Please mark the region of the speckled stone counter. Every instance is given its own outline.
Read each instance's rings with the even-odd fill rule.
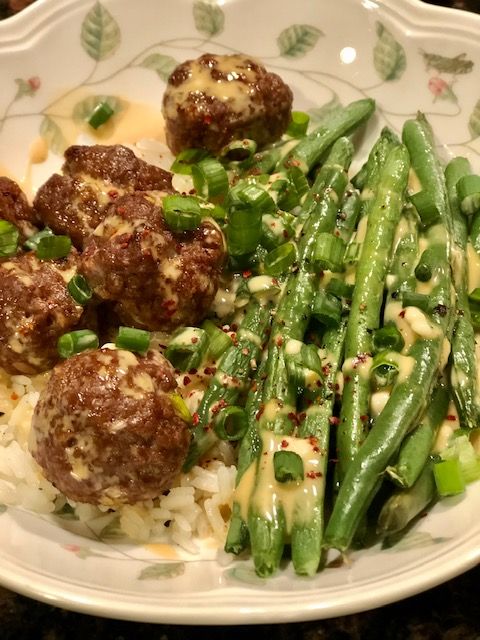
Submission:
[[[263,625],[255,627],[196,627],[142,624],[105,619],[69,612],[25,598],[0,587],[0,640],[213,640],[224,638],[235,640],[266,636],[273,640],[474,640],[480,640],[480,566],[463,575],[425,593],[382,608],[354,615],[322,621],[281,625]],[[428,0],[433,4],[480,12],[480,0]],[[27,6],[33,0],[0,0],[0,18],[5,18]]]

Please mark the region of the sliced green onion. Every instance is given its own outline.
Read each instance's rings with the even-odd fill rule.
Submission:
[[[116,348],[123,349],[135,352],[143,353],[147,351],[150,345],[151,333],[148,331],[130,327],[120,326],[118,332],[115,342]]]
[[[290,219],[294,217],[284,212],[279,212],[277,215],[270,213],[262,215],[262,232],[261,243],[267,250],[271,250],[286,243],[289,239],[293,237],[295,232]]]
[[[19,231],[14,225],[9,222],[4,220],[0,220],[0,258],[9,257],[13,255],[17,252],[19,235]]]
[[[468,175],[460,178],[458,181],[456,186],[458,198],[461,210],[464,215],[469,216],[480,210],[480,176],[476,175]]]
[[[241,256],[253,252],[256,248],[259,242],[262,232],[262,216],[260,211],[245,209],[236,209],[230,211],[226,230],[229,253],[233,256]]]
[[[218,202],[222,202],[227,193],[229,188],[228,175],[221,163],[217,159],[208,157],[192,166],[192,174],[195,191],[201,196],[211,201]]]
[[[290,166],[287,170],[287,176],[294,186],[299,198],[301,198],[309,191],[310,187],[308,180],[304,174],[299,167],[295,166]]]
[[[310,120],[310,116],[306,113],[301,111],[292,111],[291,115],[291,119],[286,132],[289,135],[293,137],[300,137],[306,134],[308,126]]]
[[[230,441],[236,441],[242,439],[246,432],[248,427],[248,421],[246,413],[243,408],[236,406],[229,406],[220,410],[214,419],[214,431],[221,440]]]
[[[345,252],[345,243],[341,238],[329,233],[319,233],[314,254],[314,260],[318,268],[324,270],[329,270],[335,272],[339,272],[343,270],[343,260]]]
[[[276,199],[277,207],[284,211],[290,211],[300,204],[300,198],[293,184],[287,178],[279,178],[272,183],[269,190],[276,193]]]
[[[200,226],[202,215],[202,209],[199,200],[195,196],[172,195],[166,195],[162,201],[164,217],[170,229],[175,232],[180,232],[194,230]]]
[[[382,388],[390,386],[395,382],[399,371],[399,366],[394,354],[392,352],[385,350],[375,355],[373,359],[370,373],[371,377],[375,384],[376,388]]]
[[[202,324],[201,328],[206,332],[209,340],[208,347],[208,354],[213,360],[217,360],[228,348],[232,343],[231,338],[210,320],[205,320]]]
[[[414,271],[416,279],[422,282],[428,282],[432,277],[432,270],[430,265],[424,262],[419,262],[415,268],[415,271]]]
[[[380,352],[386,350],[400,352],[403,348],[405,344],[402,336],[397,327],[393,324],[388,324],[381,328],[374,330],[372,336],[372,344],[375,352]]]
[[[57,342],[57,349],[60,356],[65,359],[77,353],[79,353],[88,349],[94,349],[98,348],[99,344],[98,336],[93,331],[84,329],[86,330],[77,330],[61,335]]]
[[[449,460],[454,459],[458,460],[463,479],[467,483],[480,479],[480,459],[477,455],[474,447],[469,438],[472,434],[473,430],[459,430],[453,433],[448,446],[442,452],[440,457],[444,460]]]
[[[416,209],[421,219],[422,224],[426,227],[430,226],[438,222],[441,216],[436,203],[429,192],[425,191],[420,191],[410,196],[410,200]]]
[[[260,186],[256,183],[242,181],[229,190],[227,201],[227,207],[236,208],[246,208],[264,213],[275,212],[277,208],[274,201],[266,189]]]
[[[351,300],[353,295],[354,285],[348,284],[341,280],[337,278],[333,278],[326,284],[326,292],[330,293],[339,298],[343,298],[347,300]]]
[[[67,284],[67,289],[70,294],[75,301],[80,305],[84,305],[89,302],[92,297],[92,291],[88,283],[84,277],[80,274],[76,274]]]
[[[278,280],[276,278],[266,275],[261,275],[259,276],[255,276],[249,279],[247,284],[248,290],[251,294],[260,298],[276,296],[281,290]]]
[[[205,158],[210,154],[206,149],[183,149],[176,157],[170,168],[171,172],[184,175],[191,175],[192,171],[192,166]]]
[[[303,481],[304,477],[304,468],[303,461],[300,455],[292,451],[281,450],[274,452],[273,462],[275,478],[280,483]]]
[[[45,227],[45,228],[29,237],[24,243],[25,247],[31,250],[36,250],[39,242],[43,238],[49,236],[54,236],[53,231],[49,227]]]
[[[345,251],[344,257],[343,259],[344,263],[352,264],[358,262],[360,257],[361,249],[361,243],[351,242],[347,247]]]
[[[181,395],[175,392],[173,392],[168,394],[168,396],[171,401],[178,416],[186,422],[191,422],[191,415],[189,410],[186,404]]]
[[[183,327],[174,332],[166,350],[165,355],[175,368],[181,371],[187,371],[198,368],[206,356],[209,344],[207,332],[205,330],[195,327]]]
[[[315,297],[312,310],[312,315],[319,321],[327,327],[335,327],[339,325],[341,320],[342,306],[341,301],[334,295],[323,290],[319,290]]]
[[[456,495],[463,493],[465,489],[465,482],[462,475],[460,465],[458,459],[450,459],[435,463],[433,467],[435,481],[439,495],[443,497],[447,496]]]
[[[242,162],[250,159],[256,153],[257,147],[256,141],[251,139],[244,139],[240,140],[233,140],[220,151],[220,157],[225,160],[231,162]]]
[[[284,357],[287,370],[287,374],[290,381],[297,389],[300,392],[315,384],[321,379],[322,371],[321,361],[316,347],[312,344],[306,345],[300,341],[289,338],[284,347],[285,356]]]
[[[100,102],[94,109],[88,119],[88,123],[92,128],[97,129],[108,121],[112,117],[114,113],[114,109],[106,102]]]
[[[269,275],[277,277],[282,275],[288,272],[291,266],[295,263],[297,256],[296,245],[292,242],[288,242],[274,249],[267,254],[264,261],[264,270]]]
[[[68,236],[60,235],[46,235],[39,239],[36,248],[36,254],[39,259],[43,260],[58,259],[66,257],[70,253],[72,244],[71,240]]]
[[[419,293],[412,291],[406,290],[403,294],[403,307],[410,307],[408,306],[416,307],[420,309],[426,313],[430,313],[431,309],[430,298],[428,295]]]

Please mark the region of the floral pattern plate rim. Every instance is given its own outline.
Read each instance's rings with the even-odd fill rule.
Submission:
[[[19,179],[31,180],[33,186],[61,164],[61,153],[74,136],[85,136],[84,117],[100,94],[124,113],[137,101],[159,106],[166,77],[177,62],[205,51],[229,52],[241,49],[248,33],[249,53],[263,60],[292,86],[297,108],[308,109],[314,119],[348,101],[367,95],[377,99],[377,114],[359,141],[365,151],[385,122],[398,130],[404,120],[420,109],[429,115],[444,153],[465,154],[480,170],[480,91],[473,81],[480,66],[480,17],[426,6],[416,0],[339,0],[333,4],[327,0],[262,0],[139,0],[133,5],[130,0],[40,0],[22,13],[0,24],[0,63],[4,89],[0,98],[0,166]],[[331,563],[313,579],[299,579],[285,566],[273,580],[257,579],[247,558],[228,564],[214,560],[179,556],[170,559],[161,547],[129,545],[113,536],[98,535],[64,519],[36,515],[13,507],[0,507],[0,582],[12,589],[56,605],[99,615],[144,621],[190,624],[238,624],[292,621],[330,617],[379,606],[429,588],[473,566],[480,559],[480,524],[474,516],[480,508],[480,490],[477,482],[464,497],[439,504],[391,548],[374,548],[352,555],[349,564]],[[45,162],[31,168],[31,145],[41,143]]]

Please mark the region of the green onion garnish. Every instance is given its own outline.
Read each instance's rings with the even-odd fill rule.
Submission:
[[[92,291],[88,283],[84,277],[80,274],[76,274],[67,284],[67,289],[70,294],[78,304],[83,305],[89,302],[92,297]]]
[[[372,336],[372,344],[375,352],[380,352],[386,350],[400,352],[403,348],[405,343],[403,338],[397,327],[393,324],[388,324],[381,328],[374,330]]]
[[[290,166],[287,171],[287,176],[294,186],[297,193],[300,198],[308,192],[310,188],[310,186],[306,177],[299,167],[295,166]]]
[[[341,320],[342,306],[341,302],[337,297],[332,294],[320,289],[317,292],[313,303],[312,314],[317,320],[327,327],[335,327],[339,325]]]
[[[115,342],[116,348],[142,353],[146,352],[148,350],[150,343],[151,335],[148,331],[130,327],[120,326],[118,332]]]
[[[177,414],[182,419],[186,422],[191,422],[191,415],[186,404],[181,395],[175,392],[167,394],[172,403]]]
[[[245,209],[232,209],[229,214],[226,230],[229,252],[233,256],[241,256],[253,252],[256,248],[259,242],[262,231],[262,216],[260,211]]]
[[[329,233],[319,233],[315,248],[314,259],[317,267],[322,270],[329,270],[334,272],[338,272],[342,271],[344,267],[343,262],[345,251],[345,243],[341,238]]]
[[[460,178],[457,183],[456,188],[459,202],[462,213],[467,216],[472,215],[480,210],[480,176],[476,175],[468,175]]]
[[[192,166],[205,158],[209,155],[208,151],[201,149],[184,149],[176,157],[169,170],[174,173],[186,175],[191,175],[192,171]]]
[[[412,291],[405,291],[403,294],[403,307],[410,307],[408,306],[416,307],[420,309],[426,313],[430,313],[431,309],[430,297],[428,295],[419,293]]]
[[[281,450],[274,453],[273,462],[275,478],[279,483],[303,481],[304,477],[304,467],[302,458],[296,453],[292,451]]]
[[[251,158],[255,154],[257,147],[256,141],[251,139],[243,139],[241,140],[233,140],[221,150],[220,155],[221,158],[227,161],[234,162],[242,162]]]
[[[175,232],[181,232],[193,230],[200,226],[202,215],[202,210],[198,198],[193,196],[173,195],[166,195],[162,201],[164,217],[170,229]]]
[[[290,268],[294,263],[297,257],[296,245],[292,242],[288,242],[274,249],[267,254],[264,260],[264,269],[267,274],[271,276],[277,277],[287,273]]]
[[[194,187],[199,196],[203,197],[211,201],[218,202],[222,202],[227,193],[229,188],[228,176],[225,169],[217,159],[208,157],[192,166],[192,174]]]
[[[114,109],[106,102],[100,102],[94,109],[91,114],[88,120],[88,123],[92,128],[97,129],[108,121],[112,117],[114,113]]]
[[[213,360],[217,360],[226,350],[232,343],[231,338],[210,320],[205,320],[202,324],[202,328],[207,334],[209,342],[208,345],[208,354]]]
[[[24,243],[25,247],[31,250],[36,250],[39,242],[43,238],[49,236],[54,236],[53,231],[49,227],[45,227],[45,228],[29,237]]]
[[[292,111],[291,115],[291,119],[286,132],[289,135],[293,137],[300,137],[306,134],[308,127],[310,117],[307,113],[300,111]]]
[[[317,348],[312,344],[307,345],[297,340],[289,339],[285,345],[285,361],[288,377],[292,385],[297,388],[298,392],[305,390],[312,384],[316,383],[320,380],[322,373],[322,367]]]
[[[352,264],[358,262],[360,257],[361,249],[361,243],[351,242],[347,247],[344,254],[344,263]]]
[[[435,481],[439,495],[443,497],[446,496],[457,495],[463,493],[465,489],[465,481],[462,475],[460,464],[457,458],[436,462],[433,467]]]
[[[243,408],[236,406],[229,406],[220,410],[215,417],[213,426],[216,434],[221,440],[230,441],[236,441],[241,439],[244,435],[248,427],[248,422],[246,413]]]
[[[19,231],[14,225],[9,222],[4,220],[0,220],[0,258],[10,257],[17,252],[19,235]]]
[[[57,349],[60,356],[65,359],[75,354],[88,349],[94,349],[98,348],[99,344],[98,336],[93,331],[85,329],[86,330],[77,330],[61,335],[57,342]]]
[[[410,200],[416,209],[421,219],[422,224],[426,227],[433,225],[440,219],[440,213],[435,201],[429,192],[425,191],[420,191],[410,196]]]
[[[348,284],[341,280],[337,278],[332,278],[326,286],[326,291],[334,295],[339,298],[343,298],[347,300],[351,300],[353,295],[354,285]]]
[[[399,365],[395,356],[397,356],[390,351],[386,350],[376,354],[373,359],[370,374],[377,388],[384,388],[392,385],[397,377],[399,369]]]
[[[46,235],[39,239],[36,248],[36,254],[39,259],[44,260],[58,259],[66,257],[70,253],[72,244],[71,240],[68,236],[60,235]]]
[[[174,332],[165,352],[165,356],[172,364],[177,369],[181,371],[187,371],[198,368],[206,356],[209,344],[208,336],[205,330],[195,327],[183,327]]]
[[[270,192],[275,192],[277,207],[284,211],[290,211],[300,204],[300,198],[292,182],[285,178],[279,178],[272,183],[270,187]]]
[[[258,276],[255,276],[249,279],[247,286],[249,293],[258,297],[269,297],[277,295],[280,291],[280,285],[276,278],[265,275]]]

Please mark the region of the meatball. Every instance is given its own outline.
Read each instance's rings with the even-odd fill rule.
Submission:
[[[123,323],[150,330],[171,330],[183,324],[195,324],[204,318],[215,296],[221,271],[226,256],[223,236],[215,222],[205,219],[197,230],[181,233],[172,233],[166,225],[161,208],[155,204],[154,199],[138,193],[120,197],[109,207],[104,220],[86,242],[79,268],[100,300],[115,302],[114,309]]]
[[[34,207],[40,219],[56,233],[69,235],[77,248],[82,248],[85,241],[102,220],[107,206],[121,194],[137,191],[155,191],[172,192],[171,174],[136,157],[130,149],[120,145],[105,146],[94,145],[92,146],[71,146],[65,151],[64,175],[55,174],[38,190],[34,203]]]
[[[0,263],[0,364],[9,374],[34,374],[48,370],[58,361],[57,340],[62,334],[75,328],[79,323],[84,313],[83,307],[77,304],[67,291],[66,284],[76,271],[76,256],[73,252],[67,259],[52,261],[41,261],[31,252]]]
[[[258,62],[244,55],[221,55],[205,54],[196,59],[187,61],[177,66],[169,78],[163,101],[163,114],[165,119],[167,144],[175,155],[185,148],[205,148],[214,153],[234,139],[252,138],[261,146],[279,139],[289,125],[293,96],[291,90],[278,75],[269,72]]]
[[[111,506],[155,498],[170,486],[180,471],[189,446],[190,434],[188,424],[178,412],[172,398],[176,383],[172,366],[159,352],[151,350],[143,357],[127,351],[103,348],[84,352],[70,358],[56,366],[36,406],[32,422],[33,437],[31,444],[32,454],[43,469],[47,478],[71,500]]]
[[[0,218],[14,224],[19,230],[23,239],[27,238],[37,231],[35,225],[38,221],[37,217],[33,209],[29,204],[25,195],[17,183],[9,178],[0,176]]]

